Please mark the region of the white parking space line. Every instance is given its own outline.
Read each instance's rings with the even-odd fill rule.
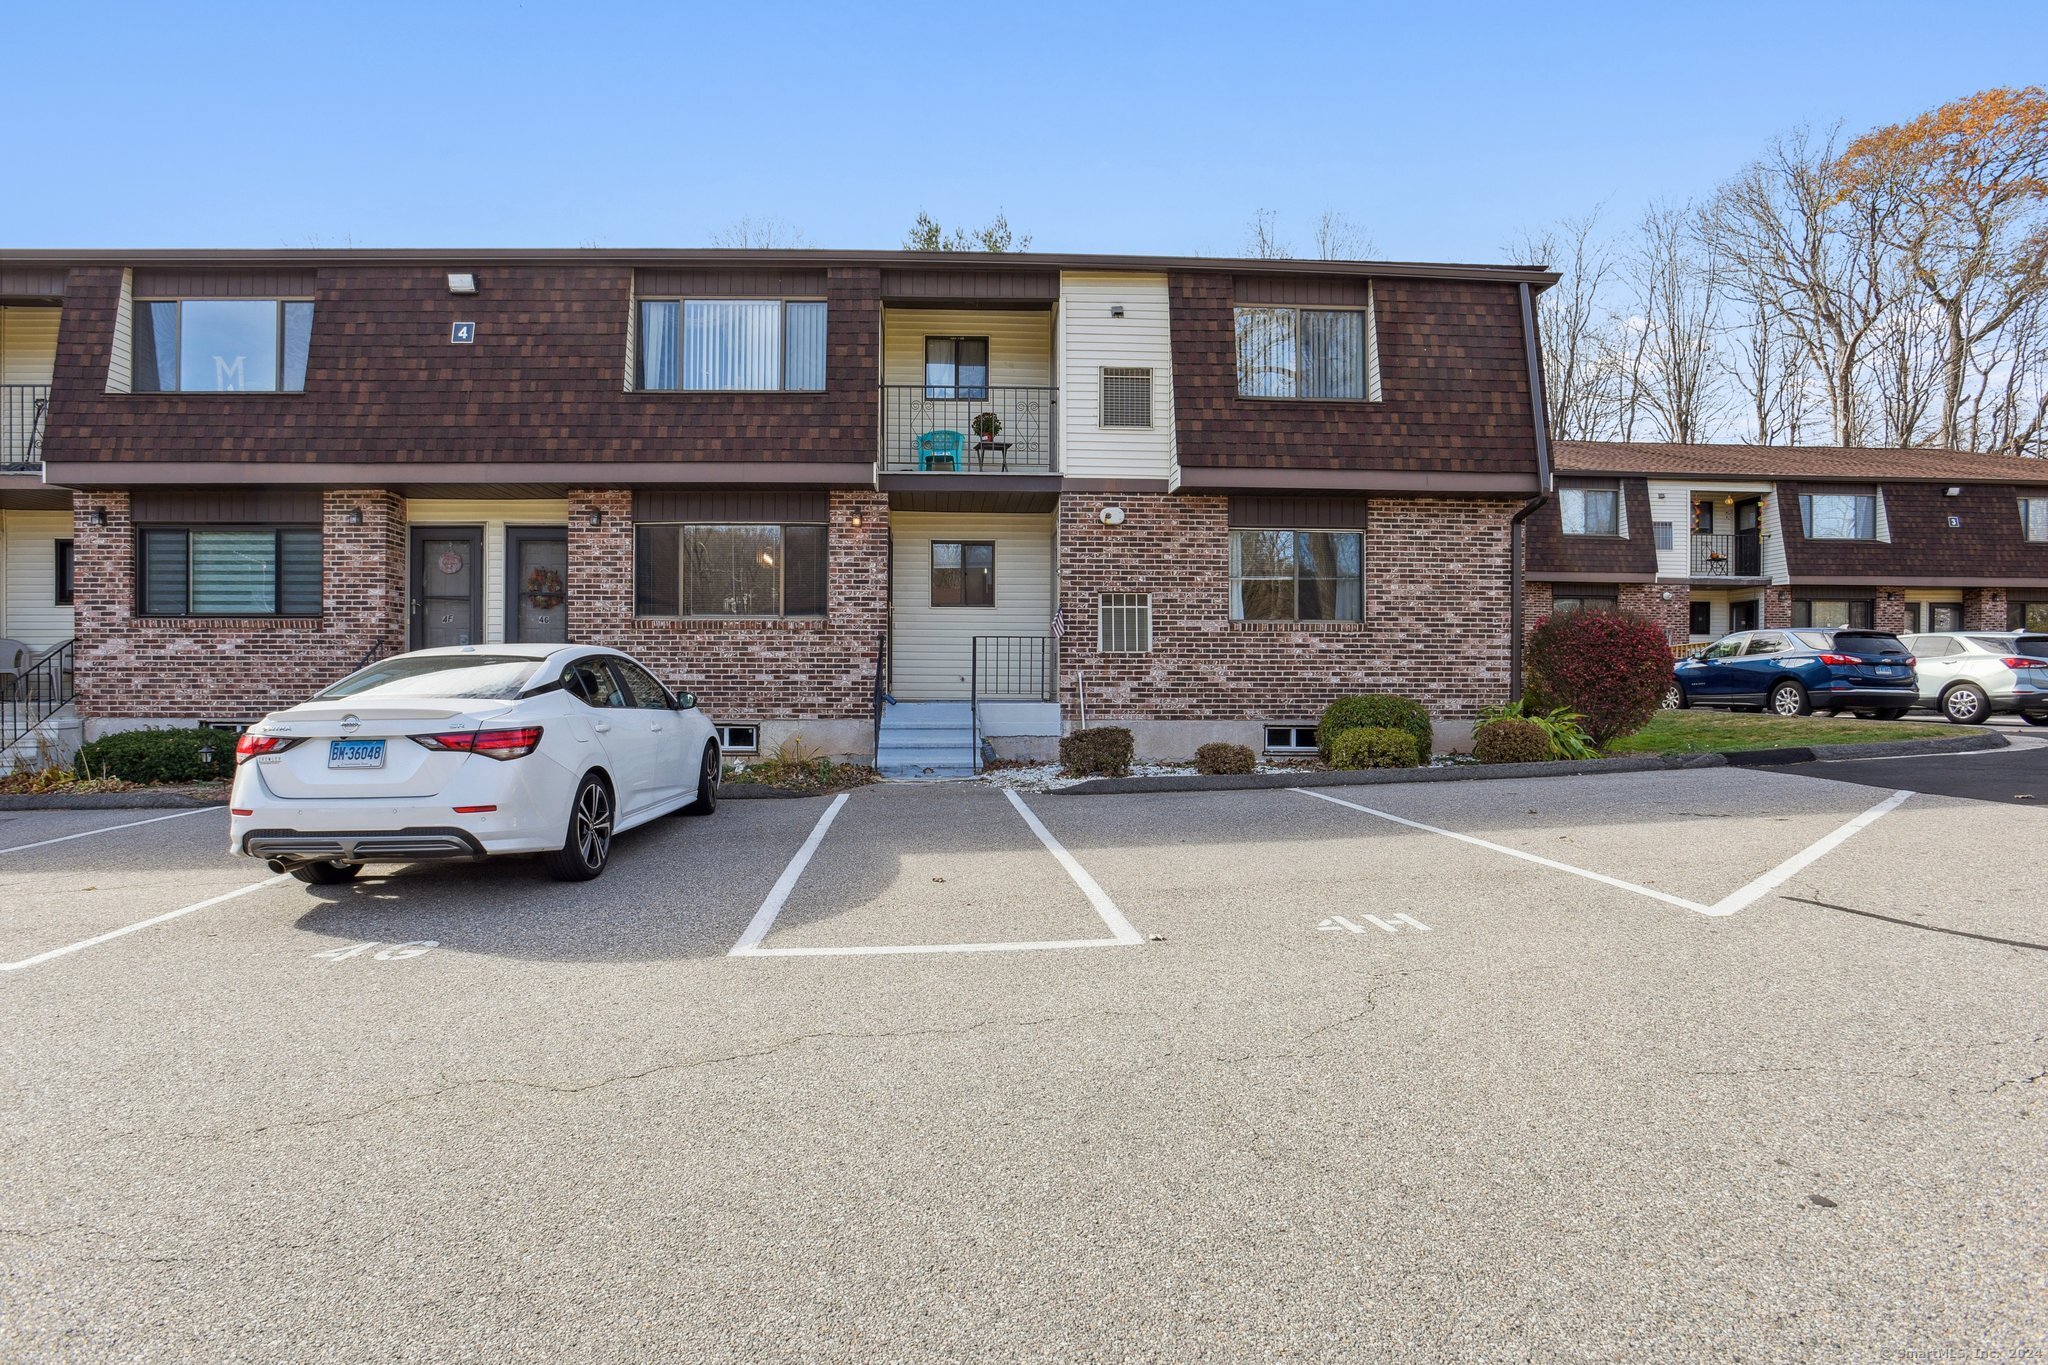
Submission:
[[[817,957],[915,955],[1062,950],[1128,946],[1142,944],[1143,939],[1099,885],[1012,790],[1004,793],[1046,850],[1057,860],[1113,935],[1109,938],[975,943],[825,947],[765,947],[761,945],[849,795],[843,793],[834,799],[785,869],[728,956]]]
[[[1738,913],[1904,803],[1913,793],[1902,789],[1715,904],[1707,905],[1473,836],[1411,820],[1310,789],[1293,788],[1289,791],[1330,802],[1389,822],[1438,835],[1597,882],[1704,915],[1719,917]]]
[[[0,971],[14,971],[32,967],[225,902],[289,879],[290,873],[283,873],[85,940],[50,950],[16,962],[0,963]]]
[[[179,811],[170,814],[88,830],[19,845],[0,848],[0,854],[19,852],[83,838],[223,809],[222,805]]]

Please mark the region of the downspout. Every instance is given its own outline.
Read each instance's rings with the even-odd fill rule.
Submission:
[[[1548,427],[1547,399],[1532,288],[1526,280],[1518,285],[1519,302],[1525,341],[1525,353],[1533,419],[1539,491],[1511,517],[1510,558],[1511,587],[1510,600],[1510,701],[1520,701],[1523,694],[1523,647],[1525,522],[1548,503],[1554,486]]]

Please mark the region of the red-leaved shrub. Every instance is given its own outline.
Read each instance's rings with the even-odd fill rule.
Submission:
[[[1643,617],[1621,612],[1579,611],[1544,618],[1532,631],[1525,652],[1525,693],[1532,709],[1548,710],[1561,706],[1579,714],[1583,728],[1594,743],[1603,746],[1642,727],[1656,714],[1671,683],[1673,659],[1662,629]]]

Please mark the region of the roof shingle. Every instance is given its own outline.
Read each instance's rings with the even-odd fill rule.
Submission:
[[[1553,447],[1555,469],[1563,473],[1604,473],[1713,478],[1750,478],[1916,482],[1982,482],[2048,484],[2048,460],[1925,448],[1853,448],[1818,446],[1799,447],[1643,442],[1595,442],[1559,441]]]

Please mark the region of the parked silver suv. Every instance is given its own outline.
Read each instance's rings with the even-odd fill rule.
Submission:
[[[1980,723],[1996,712],[2019,712],[2029,725],[2048,726],[2048,634],[2013,631],[1993,632],[1943,632],[1904,636],[1904,642],[1915,657],[1920,706],[1940,712],[1955,724]]]

